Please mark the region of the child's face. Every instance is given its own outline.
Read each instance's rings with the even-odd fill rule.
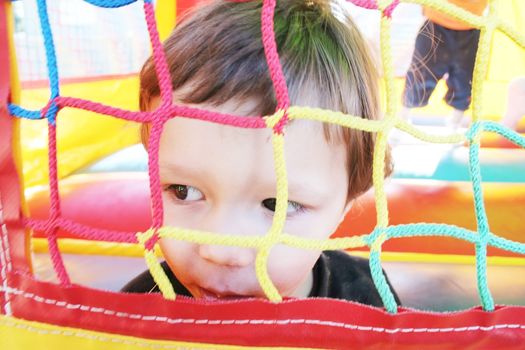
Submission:
[[[264,235],[271,226],[276,193],[276,186],[270,130],[249,130],[183,118],[175,118],[166,123],[162,134],[159,155],[160,174],[163,191],[164,225],[236,235]],[[325,239],[337,228],[347,209],[348,176],[345,163],[347,151],[343,143],[327,143],[321,124],[297,120],[287,127],[285,134],[285,156],[288,175],[289,198],[288,215],[283,232],[302,237]],[[264,297],[255,274],[255,250],[233,247],[199,244],[163,238],[160,244],[168,264],[177,277],[195,298],[219,298]],[[306,297],[309,293],[312,279],[311,270],[319,256],[319,251],[298,249],[278,244],[271,251],[268,262],[268,273],[282,296]],[[225,113],[244,115],[252,108],[250,101],[240,104],[229,102],[217,108],[206,104],[193,105],[199,108]]]

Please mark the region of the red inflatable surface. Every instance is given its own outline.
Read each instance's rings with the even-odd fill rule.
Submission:
[[[390,224],[394,225],[421,222],[443,223],[455,225],[476,231],[476,222],[471,184],[464,182],[453,183],[433,180],[404,180],[392,179],[386,187],[388,202]],[[490,226],[491,232],[511,240],[524,242],[525,224],[522,218],[525,217],[525,184],[509,183],[485,183],[483,187],[486,210]],[[389,240],[384,245],[383,251],[431,253],[473,255],[475,251],[473,245],[460,240],[448,237],[413,237]],[[376,223],[376,213],[373,193],[368,193],[358,200],[335,234],[336,237],[368,233],[372,231]],[[519,256],[519,255],[489,247],[488,254],[502,256]]]
[[[131,234],[148,229],[150,225],[149,192],[146,174],[137,173],[103,173],[75,175],[61,181],[62,210],[64,217],[89,226],[127,232]],[[429,180],[406,180],[392,179],[386,187],[389,204],[390,221],[392,225],[421,222],[445,223],[476,230],[476,225],[471,188],[469,183],[451,183]],[[523,241],[525,209],[525,184],[505,183],[486,183],[484,187],[485,204],[492,232],[506,238],[518,241]],[[384,246],[385,251],[473,255],[475,249],[471,244],[453,238],[443,237],[429,238],[416,237],[390,240]],[[352,209],[334,236],[339,237],[371,233],[377,221],[373,193],[368,193],[354,204]],[[46,187],[28,192],[28,204],[32,217],[46,220],[49,209],[48,200],[49,194]],[[489,247],[489,255],[516,256],[515,254]],[[78,237],[75,233],[62,231],[58,235],[64,237]],[[41,233],[37,232],[36,237],[42,237]]]
[[[313,299],[289,300],[276,304],[261,300],[244,300],[213,303],[180,297],[175,301],[166,301],[160,295],[148,294],[118,294],[88,289],[77,285],[67,288],[35,281],[26,276],[11,274],[9,278],[11,286],[10,296],[15,316],[20,318],[71,327],[157,339],[200,342],[204,343],[254,346],[296,347],[343,349],[522,349],[525,342],[525,307],[498,307],[494,312],[485,312],[477,308],[455,313],[433,313],[401,309],[397,315],[386,314],[383,310],[359,304],[331,299]]]
[[[69,327],[150,338],[228,345],[324,348],[341,349],[357,348],[362,349],[522,349],[525,342],[525,307],[501,306],[490,312],[474,309],[456,313],[434,313],[401,309],[397,315],[388,314],[382,310],[349,302],[325,299],[288,300],[278,304],[257,300],[243,300],[213,303],[180,297],[174,301],[166,301],[159,295],[142,294],[138,295],[111,293],[75,285],[58,285],[37,281],[31,274],[27,257],[29,250],[24,229],[20,202],[21,194],[13,154],[13,118],[5,113],[8,94],[5,64],[0,67],[0,174],[0,315]],[[110,225],[115,229],[133,232],[149,227],[149,205],[146,181],[131,177],[106,183],[84,177],[83,181],[66,180],[61,183],[62,207],[61,216],[95,227]],[[35,217],[47,218],[46,191],[32,193],[29,203]],[[407,196],[409,190],[403,190],[397,198],[411,198],[414,209],[428,214],[432,212],[430,205],[423,212],[424,204],[417,195]],[[445,191],[435,198],[447,198],[441,203],[443,210],[450,204],[450,192]],[[410,207],[398,201],[392,204],[404,213]],[[7,52],[0,36],[0,57]],[[410,216],[412,222],[418,221],[419,217]],[[455,214],[452,206],[448,213]]]

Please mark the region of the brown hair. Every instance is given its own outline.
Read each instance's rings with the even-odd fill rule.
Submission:
[[[330,109],[370,119],[379,119],[378,75],[364,40],[342,4],[336,0],[278,0],[275,8],[274,27],[276,41],[289,92],[291,104]],[[221,0],[200,7],[182,20],[164,44],[174,92],[191,84],[191,92],[179,97],[181,103],[220,105],[232,99],[242,100],[251,98],[259,101],[252,114],[269,115],[275,112],[276,101],[261,40],[261,13],[262,1],[257,0],[240,3]],[[347,166],[349,177],[349,200],[354,198],[372,187],[372,161],[375,142],[375,134],[324,123],[324,132],[328,141],[344,141],[348,146]],[[148,110],[152,98],[159,96],[160,90],[151,56],[143,66],[140,75],[140,110]],[[143,144],[147,144],[149,126],[145,124],[142,129]],[[388,152],[385,173],[389,176],[392,168]]]

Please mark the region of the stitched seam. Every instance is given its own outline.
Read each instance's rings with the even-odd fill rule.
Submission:
[[[3,310],[5,315],[12,316],[12,311],[10,301],[10,297],[8,287],[7,272],[12,270],[11,261],[9,254],[8,243],[8,234],[7,227],[4,221],[2,198],[0,193],[0,224],[1,228],[0,253],[0,264],[1,262],[0,276],[4,290],[4,301]]]
[[[2,232],[2,236],[3,244],[5,247],[5,252],[4,250],[5,257],[7,261],[7,270],[8,272],[12,271],[12,265],[11,261],[9,248],[8,233],[7,226],[5,223],[3,213],[2,199],[0,195],[0,220]]]
[[[134,314],[80,304],[71,304],[64,301],[58,301],[54,299],[46,298],[30,293],[25,292],[18,289],[8,288],[10,293],[42,303],[64,308],[119,317],[146,321],[161,322],[171,324],[219,325],[291,325],[296,324],[316,325],[329,327],[340,328],[366,332],[385,333],[391,334],[400,333],[443,333],[477,331],[491,331],[497,329],[510,329],[525,330],[525,324],[499,324],[488,326],[470,326],[439,328],[395,328],[391,329],[387,328],[357,325],[331,321],[311,319],[286,319],[282,320],[262,319],[243,319],[239,320],[217,319],[191,319],[179,318],[175,319],[162,316]]]

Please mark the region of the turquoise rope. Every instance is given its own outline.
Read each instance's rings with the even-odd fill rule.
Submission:
[[[479,296],[484,309],[489,311],[494,310],[494,303],[488,287],[486,272],[487,259],[486,254],[487,246],[491,246],[508,251],[520,254],[525,254],[525,243],[515,242],[498,236],[490,232],[487,216],[483,200],[482,183],[479,160],[480,147],[477,138],[480,132],[486,131],[497,133],[520,147],[525,148],[525,138],[517,133],[495,122],[481,121],[473,124],[466,135],[470,142],[469,156],[469,168],[474,194],[474,201],[477,224],[477,232],[451,225],[443,224],[419,223],[390,226],[386,228],[377,228],[363,239],[369,247],[384,233],[386,240],[407,237],[426,236],[451,237],[474,244],[476,249],[476,268]],[[42,110],[36,111],[28,110],[13,104],[9,104],[9,113],[14,116],[29,119],[39,119],[46,117],[51,124],[55,123],[58,108],[54,102],[55,98],[59,96],[59,77],[55,49],[52,32],[49,22],[46,0],[37,0],[38,11],[44,43],[50,88],[50,103],[45,116],[42,115]],[[378,251],[372,251],[370,255],[370,267],[374,283],[388,312],[395,313],[397,308],[394,296],[387,283],[381,267],[380,246]],[[136,0],[84,0],[89,3],[104,8],[112,8],[121,7],[136,2]],[[151,0],[145,0],[144,3],[151,3]]]
[[[477,233],[469,230],[452,225],[444,224],[417,223],[415,224],[405,224],[393,226],[389,226],[386,231],[387,235],[387,238],[393,238],[420,237],[443,236],[451,237],[469,242],[474,244],[478,242],[478,237]]]
[[[484,121],[482,125],[483,130],[497,133],[504,137],[516,145],[525,148],[525,138],[516,132],[503,126],[500,124],[490,121]]]
[[[371,273],[372,278],[376,288],[383,302],[385,309],[390,313],[397,313],[397,304],[394,297],[392,292],[387,282],[381,266],[380,253],[376,251],[372,251],[369,258],[369,262]]]
[[[490,311],[494,311],[494,302],[488,287],[488,283],[486,273],[487,259],[486,255],[489,230],[489,225],[483,198],[481,171],[479,160],[479,150],[480,146],[478,136],[483,129],[483,122],[474,122],[466,136],[470,140],[469,159],[469,168],[471,176],[473,190],[475,211],[478,231],[480,237],[479,241],[475,244],[477,284],[481,302],[484,309]]]

